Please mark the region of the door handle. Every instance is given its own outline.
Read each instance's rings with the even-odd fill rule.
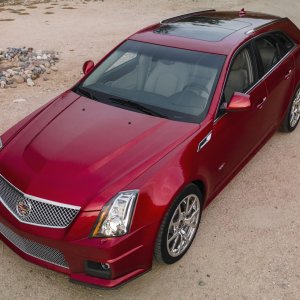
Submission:
[[[262,108],[267,100],[267,97],[265,97],[260,101],[258,102],[257,107],[258,109],[262,109]]]
[[[288,80],[290,77],[292,72],[291,68],[286,74],[284,77],[285,80]]]

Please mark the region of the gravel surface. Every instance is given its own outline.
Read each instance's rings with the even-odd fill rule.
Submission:
[[[300,166],[299,162],[300,128],[291,134],[277,133],[214,201],[204,212],[199,231],[193,245],[186,256],[178,263],[171,266],[164,266],[154,263],[152,271],[117,290],[108,291],[88,288],[70,283],[67,277],[26,262],[0,242],[0,299],[159,299],[237,299],[300,300],[300,294]],[[112,0],[103,2],[61,1],[53,1],[43,4],[37,4],[31,8],[22,5],[4,8],[25,9],[16,13],[0,9],[0,20],[14,19],[0,22],[1,48],[30,46],[36,49],[45,49],[60,52],[60,60],[57,65],[59,72],[49,74],[49,80],[45,81],[41,78],[35,79],[35,87],[29,88],[25,84],[21,84],[15,89],[0,89],[0,134],[27,114],[72,85],[80,78],[82,62],[89,59],[99,60],[104,54],[125,37],[144,26],[177,14],[211,7],[224,9],[241,8],[288,16],[300,26],[299,18],[300,4],[299,0],[289,0],[279,3],[271,0],[259,1],[218,1],[134,0]]]
[[[59,59],[58,54],[53,51],[49,52],[50,51],[35,50],[31,47],[13,48],[10,47],[5,50],[0,48],[0,88],[16,88],[18,84],[27,83],[27,86],[32,87],[36,84],[33,82],[43,74],[51,74],[52,71],[55,72],[58,70],[55,65]],[[44,82],[49,79],[45,76],[43,76]]]

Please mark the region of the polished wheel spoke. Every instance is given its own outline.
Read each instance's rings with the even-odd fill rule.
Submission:
[[[171,249],[173,252],[176,251],[176,246],[178,243],[178,241],[180,237],[180,235],[177,235],[173,244],[171,248]]]
[[[176,232],[168,239],[168,244],[170,244],[173,240],[177,238],[179,234],[180,233]]]
[[[296,95],[293,101],[290,116],[290,125],[291,127],[295,127],[297,124],[300,118],[300,90],[299,90]]]
[[[170,222],[168,231],[167,240],[167,248],[170,255],[174,257],[178,256],[183,253],[190,244],[194,236],[200,217],[200,201],[197,195],[191,194],[183,199],[179,204],[176,209],[174,213]]]
[[[180,235],[180,242],[178,246],[177,253],[181,253],[182,251],[184,240],[183,242],[183,237],[180,233],[179,237]]]
[[[197,218],[199,214],[199,209],[196,209],[198,210],[194,211],[190,217],[185,219],[185,224],[193,228],[195,228],[197,225]]]

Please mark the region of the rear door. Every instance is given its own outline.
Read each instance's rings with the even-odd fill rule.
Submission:
[[[294,92],[294,80],[295,72],[294,59],[291,51],[294,47],[293,42],[282,33],[278,32],[272,32],[274,33],[269,33],[260,37],[255,40],[255,46],[260,68],[259,72],[265,81],[268,93],[267,97],[261,105],[260,109],[265,113],[267,130],[271,130],[279,124]]]

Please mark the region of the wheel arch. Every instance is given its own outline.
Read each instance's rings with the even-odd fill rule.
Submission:
[[[206,202],[206,198],[207,190],[205,183],[201,180],[198,179],[191,182],[191,183],[196,185],[200,191],[203,197],[204,204]]]

